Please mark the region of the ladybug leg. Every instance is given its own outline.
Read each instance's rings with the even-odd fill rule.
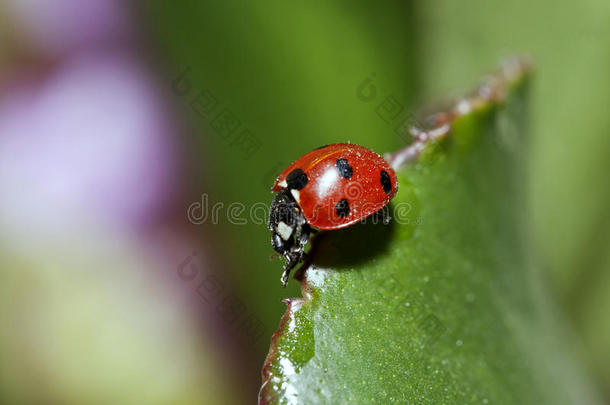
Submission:
[[[304,248],[308,241],[311,230],[311,228],[303,218],[297,222],[297,225],[295,231],[295,238],[296,246],[292,246],[289,251],[285,251],[284,255],[286,262],[283,273],[281,277],[281,281],[284,288],[287,284],[290,272],[298,263],[302,261],[304,254]]]
[[[305,222],[304,224],[297,227],[296,234],[296,241],[298,244],[298,248],[300,255],[300,261],[305,255],[304,249],[307,244],[312,230],[310,226]]]
[[[284,288],[287,284],[290,272],[296,265],[300,260],[300,256],[296,248],[294,247],[286,252],[285,251],[284,256],[286,263],[284,266],[284,271],[281,277],[281,282]]]
[[[308,241],[311,228],[303,218],[297,223],[295,233],[295,240],[300,250],[303,250]]]
[[[285,288],[287,285],[289,276],[291,269],[286,268],[286,265],[284,268],[284,271],[281,277],[281,282],[283,287]]]
[[[305,247],[308,241],[312,229],[303,215],[300,208],[289,191],[290,190],[283,190],[276,195],[272,201],[270,214],[268,224],[268,228],[271,232],[271,244],[274,250],[283,256],[285,261],[284,270],[281,279],[282,284],[285,288],[291,270],[303,259]]]

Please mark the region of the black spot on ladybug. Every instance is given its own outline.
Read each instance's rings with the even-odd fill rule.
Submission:
[[[302,169],[298,168],[291,171],[286,178],[287,188],[292,189],[300,190],[304,188],[308,182],[308,176],[304,173]]]
[[[335,208],[337,215],[343,218],[347,217],[347,214],[348,216],[350,210],[348,200],[346,199],[341,199],[335,206]]]
[[[349,179],[351,178],[353,174],[353,170],[351,166],[349,164],[346,159],[342,158],[341,158],[336,161],[335,165],[338,170],[340,175],[344,178]]]
[[[392,186],[390,177],[388,173],[384,170],[381,171],[380,180],[383,189],[386,194],[389,194],[392,190]]]

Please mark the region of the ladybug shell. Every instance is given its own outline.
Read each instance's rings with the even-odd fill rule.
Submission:
[[[289,166],[277,177],[272,190],[276,192],[288,188],[300,207],[305,218],[311,226],[323,230],[329,230],[343,228],[355,223],[382,209],[395,196],[397,189],[397,179],[394,171],[380,155],[364,147],[348,143],[338,143],[324,146],[307,153]]]

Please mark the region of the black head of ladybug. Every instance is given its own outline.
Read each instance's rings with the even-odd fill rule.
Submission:
[[[290,271],[301,261],[304,255],[304,249],[311,232],[311,228],[305,219],[299,206],[291,194],[289,189],[284,189],[275,195],[272,202],[268,224],[268,227],[271,232],[271,243],[273,248],[285,258],[284,271],[280,280],[285,288]]]

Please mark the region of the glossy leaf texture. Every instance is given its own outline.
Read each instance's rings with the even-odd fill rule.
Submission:
[[[259,402],[276,404],[401,403],[439,404],[444,403],[594,403],[576,365],[562,354],[565,341],[555,322],[530,254],[526,231],[527,215],[525,202],[527,138],[527,77],[513,82],[497,101],[482,104],[452,120],[448,135],[426,145],[417,160],[398,171],[399,191],[389,208],[393,219],[388,226],[374,219],[343,230],[321,233],[313,240],[309,266],[299,274],[304,298],[287,299],[288,308],[274,337],[264,370]]]

